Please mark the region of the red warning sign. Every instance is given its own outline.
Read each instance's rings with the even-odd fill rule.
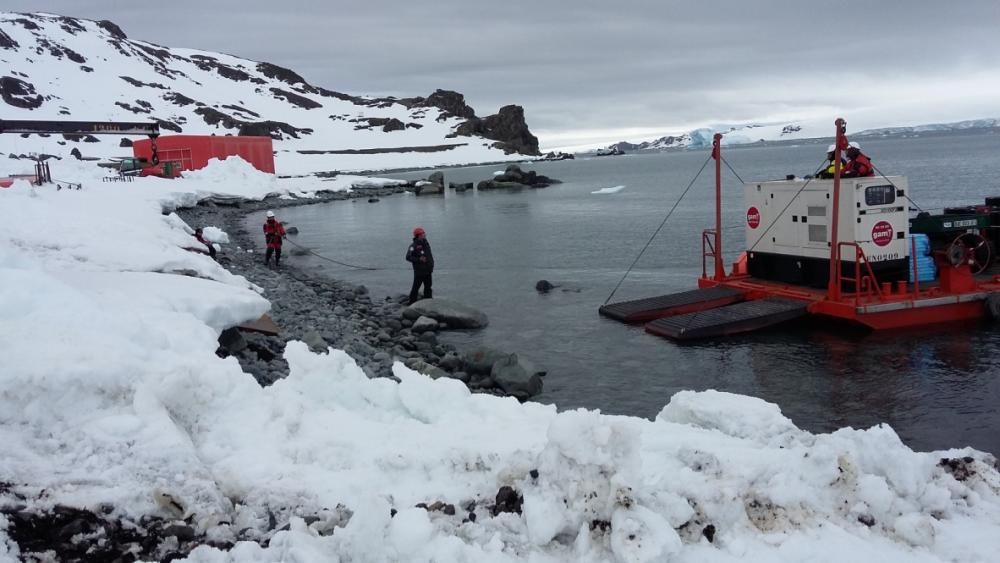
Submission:
[[[760,214],[759,210],[755,207],[751,206],[747,212],[747,222],[748,226],[752,229],[756,229],[760,224]]]
[[[891,224],[886,221],[880,221],[874,225],[872,231],[872,241],[878,246],[886,246],[893,240],[894,230]]]

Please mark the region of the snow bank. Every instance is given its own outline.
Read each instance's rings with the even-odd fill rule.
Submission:
[[[121,513],[184,516],[209,537],[227,541],[243,530],[262,529],[276,513],[288,527],[270,537],[267,547],[241,541],[229,553],[202,546],[187,561],[601,561],[634,562],[671,561],[992,561],[1000,548],[1000,477],[991,456],[971,450],[913,453],[887,426],[814,435],[795,427],[776,406],[757,399],[710,391],[677,393],[653,421],[580,410],[559,413],[551,406],[472,394],[457,380],[428,378],[396,363],[398,381],[372,380],[341,350],[316,355],[296,341],[286,347],[290,377],[263,389],[234,360],[215,357],[215,339],[222,328],[259,315],[269,306],[244,279],[223,271],[207,256],[182,250],[194,240],[177,216],[161,214],[161,207],[208,195],[262,194],[288,188],[227,161],[182,181],[141,180],[129,185],[89,183],[80,191],[33,189],[22,183],[0,193],[0,322],[2,326],[0,386],[0,480],[45,493],[37,506],[114,504]],[[967,456],[960,473],[939,460]],[[0,519],[0,556],[7,549],[7,522]],[[452,510],[425,510],[415,505],[438,502]],[[327,519],[308,523],[301,515],[320,513]]]

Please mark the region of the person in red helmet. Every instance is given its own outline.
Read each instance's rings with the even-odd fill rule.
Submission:
[[[874,176],[874,168],[869,157],[863,154],[858,143],[854,142],[850,142],[846,152],[848,161],[842,172],[842,177],[869,177]]]
[[[432,299],[432,274],[434,267],[434,261],[430,245],[426,238],[425,230],[421,227],[416,227],[413,231],[413,239],[406,253],[405,259],[411,263],[413,268],[413,281],[409,297],[409,304],[415,303],[418,299],[418,291],[423,285],[423,299]]]
[[[266,216],[266,221],[263,227],[267,247],[265,257],[265,262],[269,267],[272,254],[275,256],[275,268],[280,267],[280,261],[283,238],[285,237],[286,233],[282,224],[276,221],[273,211],[267,211]]]

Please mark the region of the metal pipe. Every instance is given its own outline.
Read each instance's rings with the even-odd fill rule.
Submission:
[[[721,175],[721,144],[722,134],[716,133],[713,138],[713,156],[715,159],[715,177],[716,181],[715,190],[716,201],[715,218],[715,281],[722,281],[725,276],[722,257],[722,220],[721,210],[722,206]]]
[[[847,147],[846,130],[846,121],[842,118],[838,118],[835,122],[836,128],[836,136],[834,162],[833,195],[831,225],[831,234],[830,271],[827,296],[829,300],[839,300],[841,295],[840,280],[840,261],[838,241],[840,182],[841,178],[841,155],[842,147]],[[855,268],[859,267],[856,262]]]

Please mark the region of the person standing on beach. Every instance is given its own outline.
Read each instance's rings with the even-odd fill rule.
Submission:
[[[274,213],[268,210],[266,214],[267,218],[263,228],[267,247],[265,258],[265,262],[269,267],[272,254],[275,256],[275,268],[280,267],[280,262],[282,243],[286,234],[283,225],[276,221]]]
[[[418,300],[418,290],[423,284],[423,299],[432,299],[432,274],[434,267],[434,261],[429,243],[426,238],[425,230],[421,227],[416,227],[413,232],[413,239],[408,249],[405,257],[407,261],[411,262],[413,269],[413,281],[409,297],[410,306]]]

